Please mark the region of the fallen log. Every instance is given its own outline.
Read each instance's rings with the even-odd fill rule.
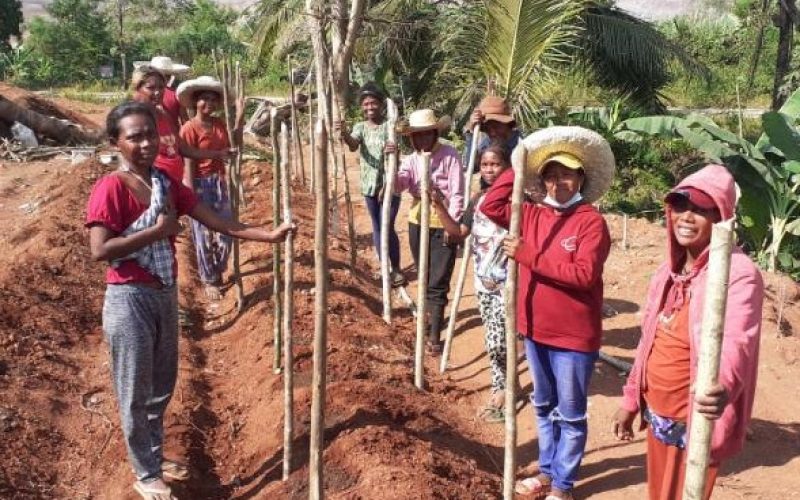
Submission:
[[[19,122],[31,129],[38,135],[46,137],[64,145],[73,144],[98,144],[104,141],[104,132],[96,129],[86,129],[74,123],[49,117],[23,107],[5,98],[0,95],[0,120],[8,123]]]

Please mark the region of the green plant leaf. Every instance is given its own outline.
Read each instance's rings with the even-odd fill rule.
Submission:
[[[800,160],[800,136],[794,128],[794,120],[790,117],[781,113],[773,112],[767,112],[762,115],[762,122],[764,127],[764,131],[771,145],[779,149],[788,160]]]
[[[800,236],[800,218],[797,218],[787,224],[785,228],[786,232],[791,234],[795,236]]]
[[[800,174],[800,161],[790,160],[791,161],[787,161],[782,164],[783,168],[789,172],[796,174]]]
[[[667,115],[652,116],[632,118],[626,120],[621,123],[622,128],[635,132],[651,135],[670,136],[675,134],[677,127],[681,126],[685,127],[689,124],[685,119],[680,117]]]

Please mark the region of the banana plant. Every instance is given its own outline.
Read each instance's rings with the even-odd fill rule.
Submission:
[[[778,112],[768,112],[762,115],[763,134],[757,143],[753,144],[734,133],[719,126],[711,119],[705,116],[690,114],[685,117],[673,116],[652,116],[625,120],[620,129],[643,135],[656,135],[670,137],[679,137],[706,155],[709,160],[723,164],[731,171],[741,189],[739,212],[741,223],[752,246],[759,251],[759,260],[771,271],[775,271],[781,255],[781,248],[788,237],[800,237],[800,134],[797,129],[797,121],[800,116],[800,89],[792,95]],[[782,260],[793,265],[800,264],[790,257]]]

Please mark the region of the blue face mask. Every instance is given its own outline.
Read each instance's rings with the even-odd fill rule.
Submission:
[[[548,205],[557,209],[566,209],[572,206],[581,201],[583,198],[579,190],[570,200],[563,204],[560,203],[550,196],[548,195],[544,198],[543,202]]]

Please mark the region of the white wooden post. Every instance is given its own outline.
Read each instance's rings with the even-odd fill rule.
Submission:
[[[430,237],[430,165],[431,155],[428,151],[422,153],[414,153],[421,155],[421,166],[420,201],[421,205],[420,216],[420,235],[419,248],[417,294],[417,303],[418,312],[416,320],[417,329],[416,334],[415,366],[414,378],[417,389],[424,389],[424,365],[423,360],[427,304],[426,296],[429,271]]]
[[[383,319],[387,324],[391,324],[392,318],[391,290],[389,244],[389,239],[391,211],[391,205],[394,194],[394,188],[398,159],[396,153],[386,155],[385,174],[381,218],[381,230],[380,253],[382,284],[383,312]],[[388,123],[388,134],[387,142],[397,145],[396,134],[397,107],[392,99],[388,97],[386,104]]]

